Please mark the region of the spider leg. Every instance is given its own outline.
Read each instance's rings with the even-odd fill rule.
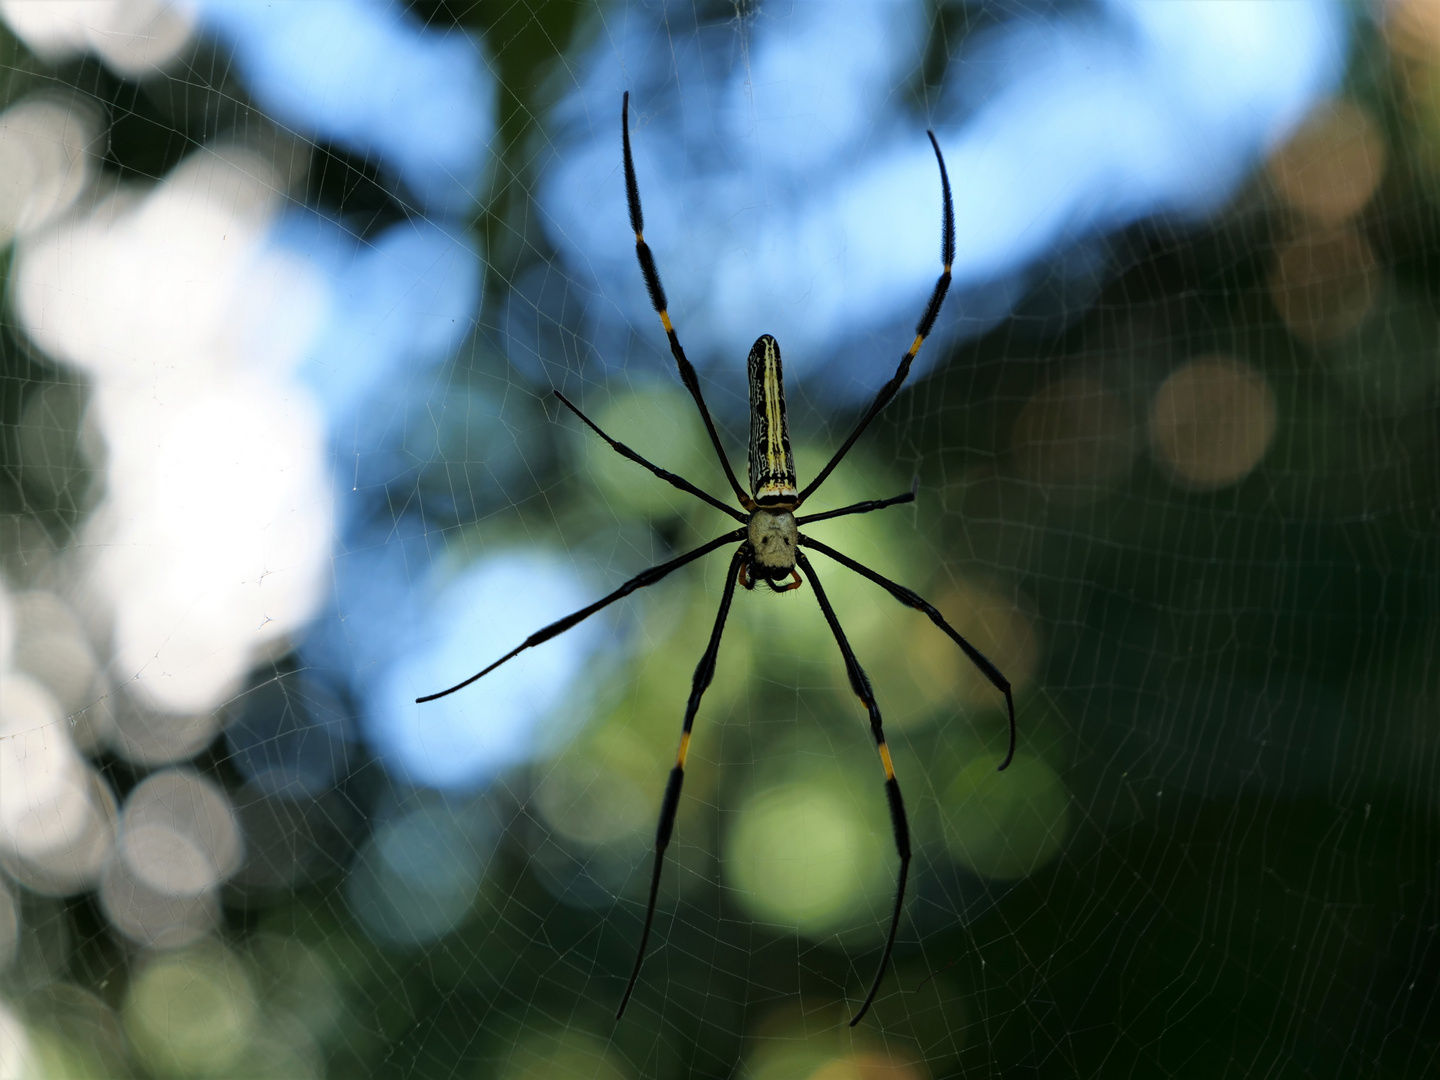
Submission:
[[[919,479],[918,476],[913,479],[910,491],[901,495],[881,500],[869,500],[833,510],[815,514],[796,517],[797,526],[844,516],[873,512],[894,505],[913,502],[917,496]]]
[[[845,662],[852,690],[861,700],[869,715],[872,732],[886,777],[885,786],[896,847],[900,860],[893,914],[885,947],[873,982],[861,1006],[850,1022],[851,1027],[856,1026],[870,1008],[887,970],[898,931],[911,856],[911,849],[908,822],[898,782],[883,731],[881,714],[868,678],[859,663],[812,565],[802,552],[796,551],[796,560],[807,576],[826,620],[836,639]]]
[[[855,572],[883,587],[899,602],[924,613],[957,644],[965,655],[991,684],[1005,696],[1009,722],[1009,741],[1007,755],[996,771],[1005,770],[1013,759],[1016,747],[1016,721],[1011,684],[993,663],[954,629],[937,609],[911,590],[892,581],[836,550],[810,537],[801,535],[799,543],[821,552]]]
[[[520,645],[472,676],[442,691],[417,698],[415,703],[424,703],[446,696],[466,687],[525,650],[558,636],[605,607],[637,590],[656,583],[673,571],[713,551],[727,543],[744,539],[746,534],[744,528],[723,535],[675,558],[647,569],[629,580],[607,596],[552,623],[532,634]]]
[[[630,221],[636,240],[637,257],[651,302],[666,332],[671,352],[677,365],[682,382],[695,401],[726,476],[743,507],[748,510],[754,509],[754,501],[739,484],[721,444],[716,428],[703,398],[695,369],[686,357],[668,313],[668,303],[652,253],[643,236],[643,217],[629,135],[628,118],[629,91],[625,91],[622,101],[622,136],[625,178]]]
[[[945,163],[933,131],[928,131],[939,166],[943,193],[942,258],[943,270],[935,285],[928,303],[918,324],[914,341],[900,362],[892,379],[882,386],[872,404],[830,461],[807,487],[801,491],[796,501],[797,507],[817,489],[844,457],[870,423],[888,404],[906,379],[912,363],[933,328],[949,287],[955,254],[955,229],[952,196]]]
[[[730,563],[722,597],[709,643],[694,672],[691,692],[687,703],[676,761],[667,783],[656,833],[654,863],[645,918],[635,963],[616,1015],[617,1022],[623,1016],[638,979],[654,917],[665,851],[671,838],[681,791],[693,724],[702,696],[713,680],[718,652],[726,620],[734,597],[737,580],[749,554],[746,543],[737,550]]]
[[[554,390],[555,396],[593,431],[610,445],[613,450],[648,469],[656,476],[677,488],[697,497],[739,521],[744,522],[748,520],[746,515],[713,497],[682,477],[653,464],[628,446],[610,437],[576,406],[567,399],[559,390]]]
[[[798,572],[793,567],[790,572],[791,581],[784,585],[776,585],[773,579],[766,580],[773,592],[778,593],[785,593],[802,587],[803,581]]]

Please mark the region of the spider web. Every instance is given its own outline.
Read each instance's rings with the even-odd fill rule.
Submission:
[[[0,366],[0,1076],[474,1077],[1423,1076],[1435,1071],[1437,1044],[1437,506],[1435,195],[1440,179],[1440,18],[1431,4],[891,4],[293,3],[0,0],[0,214],[8,285]],[[934,127],[954,183],[959,242],[953,292],[909,382],[808,508],[920,490],[916,504],[813,526],[815,536],[930,598],[1014,683],[1020,752],[1004,774],[1004,702],[928,621],[820,554],[813,562],[876,689],[910,817],[916,855],[893,963],[871,1013],[851,1029],[888,928],[896,864],[875,748],[811,589],[738,595],[699,719],[647,960],[625,1019],[613,1019],[640,933],[656,818],[692,673],[715,619],[726,555],[674,574],[450,697],[417,707],[547,623],[734,524],[610,452],[552,398],[559,388],[613,436],[721,497],[726,487],[644,293],[621,193],[619,103],[627,89],[646,224],[677,326],[738,469],[748,424],[742,357],[762,331],[784,347],[799,480],[814,477],[901,356],[939,269],[940,188],[924,129]]]

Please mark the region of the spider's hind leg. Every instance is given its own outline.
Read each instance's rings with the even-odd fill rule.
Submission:
[[[634,966],[616,1014],[617,1021],[622,1017],[637,983],[654,918],[664,857],[674,828],[694,720],[703,694],[713,680],[720,642],[737,583],[741,583],[746,562],[750,556],[748,544],[742,544],[733,557],[726,576],[724,590],[709,643],[693,675],[692,688],[685,712],[677,757],[668,779],[656,832],[654,862],[645,918]]]
[[[883,730],[880,710],[867,676],[861,667],[811,564],[802,552],[796,551],[796,558],[809,580],[821,609],[842,653],[852,689],[865,706],[870,720],[872,732],[886,777],[885,788],[895,842],[900,861],[893,912],[887,939],[874,980],[862,1004],[850,1022],[850,1027],[855,1027],[871,1007],[888,968],[897,936],[912,854],[907,814]]]
[[[994,664],[952,627],[934,606],[909,589],[894,582],[829,546],[805,535],[800,542],[825,554],[853,571],[886,589],[900,603],[926,614],[932,622],[952,639],[976,668],[1004,697],[1008,716],[1009,736],[1008,750],[997,771],[1004,771],[1015,758],[1017,731],[1013,691],[1010,683]]]

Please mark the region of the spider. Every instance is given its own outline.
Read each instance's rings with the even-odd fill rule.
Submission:
[[[905,494],[798,517],[795,512],[829,476],[873,420],[895,396],[937,318],[949,287],[955,250],[954,214],[946,165],[933,132],[927,132],[939,166],[943,198],[942,271],[917,326],[916,335],[897,368],[829,462],[807,486],[799,490],[790,443],[778,341],[768,334],[756,339],[748,358],[750,408],[749,493],[738,483],[702,395],[695,369],[687,359],[669,315],[666,297],[652,253],[643,236],[643,218],[630,141],[627,91],[622,98],[622,144],[627,200],[639,265],[653,306],[664,329],[683,384],[693,398],[725,474],[742,509],[737,510],[609,436],[557,390],[555,397],[614,450],[662,479],[738,520],[742,527],[640,573],[603,598],[540,629],[514,649],[454,687],[417,699],[417,704],[434,700],[466,687],[522,652],[560,635],[603,608],[726,545],[739,541],[730,563],[711,637],[694,673],[675,762],[666,784],[655,840],[652,878],[636,960],[615,1017],[621,1019],[637,983],[655,914],[664,855],[672,835],[694,722],[703,694],[713,680],[720,643],[738,583],[748,591],[762,582],[778,594],[798,589],[807,578],[842,655],[851,688],[866,708],[885,777],[885,789],[900,866],[888,935],[873,983],[849,1025],[855,1026],[867,1013],[883,981],[895,944],[912,853],[906,813],[874,694],[804,548],[814,549],[882,587],[903,604],[926,614],[1005,698],[1009,722],[1009,749],[998,769],[1009,766],[1016,746],[1015,711],[1010,683],[992,663],[955,630],[935,607],[914,592],[801,531],[799,526],[915,501],[918,481]]]

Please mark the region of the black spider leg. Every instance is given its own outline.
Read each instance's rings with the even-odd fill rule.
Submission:
[[[417,698],[415,703],[424,703],[449,695],[473,683],[528,648],[541,644],[561,634],[610,604],[640,589],[656,583],[673,571],[713,551],[727,543],[742,540],[747,532],[743,528],[723,535],[676,558],[643,571],[603,598],[556,621],[529,636],[523,643],[477,673],[445,690]]]
[[[868,678],[859,663],[812,565],[802,552],[796,551],[796,561],[806,575],[843,656],[852,690],[860,699],[868,712],[873,736],[886,774],[885,787],[895,842],[900,860],[893,914],[885,947],[873,982],[861,1006],[850,1022],[851,1027],[856,1026],[870,1008],[887,970],[897,935],[911,858],[911,849],[908,822],[898,782],[883,731],[881,714]]]
[[[675,764],[670,773],[663,799],[656,835],[653,871],[644,923],[634,966],[616,1015],[617,1022],[622,1017],[638,980],[654,918],[665,850],[671,838],[681,791],[693,724],[703,694],[713,680],[719,648],[726,620],[734,597],[739,571],[751,554],[748,541],[737,550],[730,564],[722,597],[709,643],[694,672],[691,690],[684,717],[681,738]]]
[[[626,445],[610,437],[576,406],[567,399],[559,390],[554,390],[555,396],[613,449],[624,457],[641,465],[658,477],[679,489],[697,497],[739,521],[747,523],[748,519],[745,514],[711,496],[686,479],[653,464]]]
[[[740,486],[721,444],[716,428],[703,398],[695,370],[686,356],[668,314],[668,303],[652,253],[643,236],[643,216],[631,148],[628,125],[628,108],[629,92],[625,91],[622,101],[622,134],[625,177],[630,221],[636,240],[636,253],[651,302],[667,334],[669,345],[683,383],[695,401],[726,476],[743,507],[748,510],[754,509],[754,500]]]
[[[799,506],[816,490],[843,458],[872,421],[890,402],[906,379],[912,363],[933,328],[949,287],[956,246],[953,202],[945,163],[933,131],[927,131],[940,168],[943,197],[942,249],[943,270],[935,285],[925,310],[917,325],[916,337],[899,364],[895,375],[879,391],[872,404],[829,462],[799,494],[795,506]]]
[[[883,509],[893,505],[912,502],[917,498],[919,480],[918,476],[913,479],[910,491],[901,495],[881,500],[870,500],[825,512],[797,517],[796,522],[797,526],[844,516],[867,513]]]
[[[1016,721],[1011,684],[992,662],[955,630],[935,607],[911,590],[888,579],[853,559],[811,537],[801,535],[799,543],[821,552],[855,572],[881,586],[902,604],[924,613],[955,642],[970,661],[1005,698],[1009,724],[1009,740],[1007,754],[996,771],[1004,771],[1013,759],[1016,748]]]

